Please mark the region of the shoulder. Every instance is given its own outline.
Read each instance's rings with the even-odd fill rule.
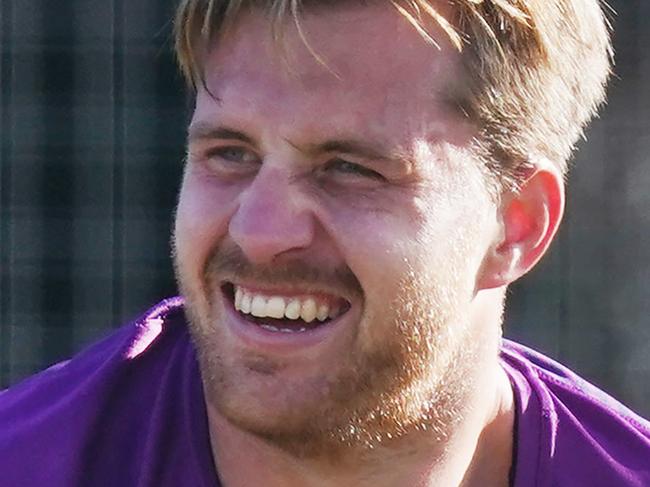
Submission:
[[[566,367],[543,355],[521,345],[506,341],[502,350],[502,359],[519,372],[526,382],[523,395],[530,395],[523,400],[535,404],[522,414],[538,415],[539,429],[535,434],[545,445],[540,445],[538,452],[540,456],[539,470],[545,470],[551,485],[583,485],[599,486],[620,485],[633,486],[650,485],[650,423],[604,392],[583,379]],[[519,418],[523,429],[526,421],[531,424],[530,418]]]
[[[138,443],[136,431],[143,428],[143,421],[157,394],[157,384],[174,354],[187,354],[189,341],[183,319],[182,302],[178,297],[162,302],[140,318],[117,330],[109,336],[88,348],[70,360],[56,365],[0,393],[0,468],[3,472],[3,485],[82,485],[74,477],[83,474],[89,464],[102,454],[103,444],[121,441],[120,448],[128,449]]]
[[[56,364],[0,393],[0,419],[5,419],[13,414],[22,416],[26,412],[23,406],[30,405],[27,409],[38,408],[42,400],[50,408],[54,408],[56,399],[79,393],[83,389],[85,399],[91,399],[89,393],[107,386],[107,380],[123,369],[127,369],[133,364],[149,360],[155,355],[165,353],[163,349],[186,331],[184,326],[177,326],[182,319],[182,299],[172,298],[161,302],[137,319],[119,328],[103,339],[91,345],[71,359]],[[146,349],[155,353],[145,354]]]

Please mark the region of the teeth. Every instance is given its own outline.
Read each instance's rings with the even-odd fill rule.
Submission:
[[[285,309],[284,314],[286,318],[294,320],[300,318],[301,305],[300,301],[296,299],[292,299],[288,304]]]
[[[241,289],[239,288],[237,288],[235,292],[235,307],[237,310],[241,310],[241,302],[243,295],[243,293]]]
[[[260,324],[262,325],[258,325],[263,329],[276,333],[276,332],[285,333],[299,333],[304,332],[308,329],[307,328],[303,327],[297,329],[283,328],[279,328],[275,326],[268,324]]]
[[[278,319],[285,317],[285,302],[283,298],[277,296],[270,298],[266,304],[266,316]]]
[[[309,323],[315,319],[317,311],[315,300],[310,297],[303,302],[300,316],[305,322]]]
[[[330,318],[336,318],[340,313],[340,306],[336,305],[331,307],[328,303],[318,302],[317,298],[309,297],[304,299],[292,298],[284,298],[280,296],[267,296],[250,292],[236,286],[234,296],[234,308],[245,314],[250,314],[259,318],[269,317],[276,319],[287,319],[294,320],[301,319],[309,324],[315,320],[322,322]],[[266,329],[283,332],[296,332],[296,329],[277,328],[272,325],[259,325]],[[304,331],[302,328],[297,331]]]
[[[261,324],[260,327],[268,331],[276,332],[280,331],[280,329],[274,326],[267,324]]]
[[[324,321],[328,318],[329,312],[330,311],[329,306],[325,304],[318,305],[318,309],[316,314],[316,318],[320,321]]]
[[[242,291],[242,296],[240,304],[240,310],[242,313],[249,314],[251,311],[251,303],[252,299],[250,294],[243,292]]]
[[[251,309],[250,313],[254,316],[261,318],[266,317],[266,299],[259,295],[255,295],[253,299],[252,298]]]
[[[339,316],[340,312],[340,308],[339,306],[335,306],[328,310],[328,317],[331,318],[335,318]]]

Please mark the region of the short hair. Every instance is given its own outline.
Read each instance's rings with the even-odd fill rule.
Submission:
[[[605,86],[611,72],[612,54],[609,23],[599,0],[445,0],[453,7],[454,19],[444,19],[435,8],[436,0],[388,0],[429,43],[437,44],[425,29],[431,19],[448,35],[452,45],[462,53],[465,77],[454,97],[459,109],[476,125],[475,149],[499,188],[516,188],[535,158],[547,158],[566,174],[571,155],[586,126],[605,99]],[[175,19],[175,50],[180,69],[193,90],[204,80],[201,51],[229,28],[240,14],[251,8],[267,13],[274,33],[289,19],[299,24],[301,11],[313,7],[334,8],[340,0],[243,0],[181,0]]]

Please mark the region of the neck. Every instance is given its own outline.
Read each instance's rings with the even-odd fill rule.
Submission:
[[[216,465],[223,487],[240,487],[258,484],[261,478],[268,487],[292,485],[321,487],[347,485],[379,487],[401,485],[426,487],[436,485],[467,487],[507,487],[512,454],[512,434],[514,417],[512,391],[506,374],[495,360],[476,381],[482,386],[471,395],[464,418],[444,440],[427,432],[419,432],[407,436],[386,447],[377,448],[371,451],[350,451],[346,458],[333,464],[331,459],[296,458],[273,445],[232,425],[208,404],[208,414],[212,447]]]

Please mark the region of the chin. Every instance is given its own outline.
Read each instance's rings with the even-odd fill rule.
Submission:
[[[350,315],[339,329],[314,345],[301,343],[299,351],[260,339],[252,346],[222,322],[233,312],[226,298],[214,291],[220,288],[220,281],[204,290],[179,280],[185,298],[191,333],[197,349],[207,402],[212,410],[238,429],[299,457],[340,457],[391,445],[414,433],[423,432],[433,439],[445,437],[462,416],[474,374],[473,360],[479,340],[472,336],[465,310],[467,303],[451,300],[462,295],[446,292],[457,287],[429,286],[419,282],[406,281],[399,286],[401,299],[389,303],[377,302],[369,304],[363,315]]]
[[[467,374],[458,375],[463,357],[450,356],[448,361],[440,353],[436,359],[447,362],[431,361],[427,364],[420,362],[409,339],[398,334],[374,350],[347,354],[351,359],[346,363],[337,362],[336,367],[314,367],[310,372],[298,373],[279,361],[261,357],[244,357],[233,354],[233,350],[220,350],[217,334],[196,332],[207,327],[193,325],[196,338],[208,401],[213,409],[232,425],[241,431],[254,436],[296,457],[307,458],[327,457],[336,460],[350,454],[367,452],[382,446],[388,446],[413,432],[427,432],[435,438],[444,437],[449,429],[460,419]]]

